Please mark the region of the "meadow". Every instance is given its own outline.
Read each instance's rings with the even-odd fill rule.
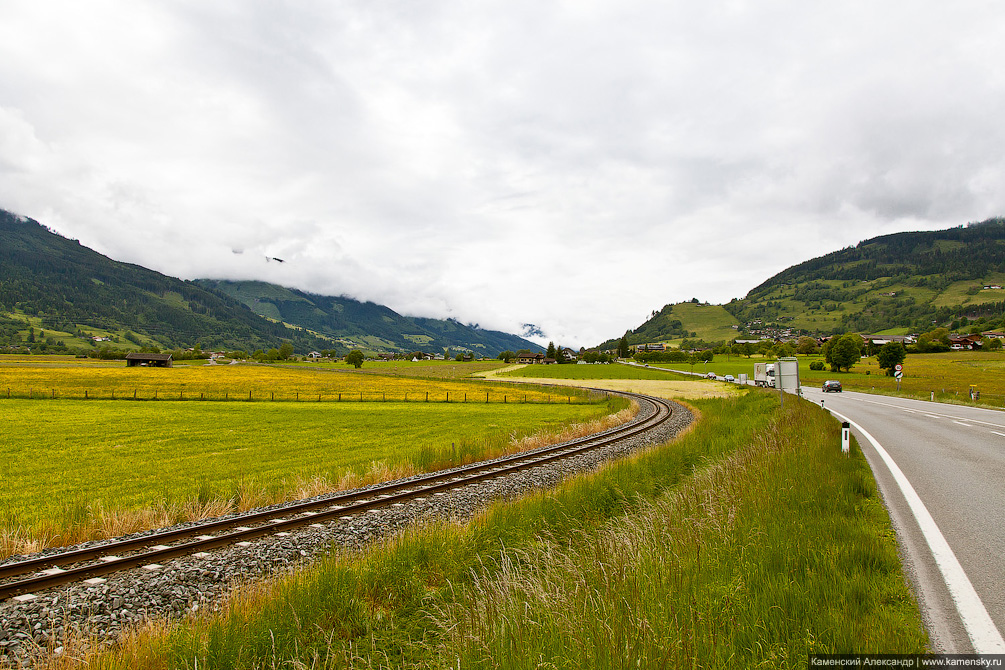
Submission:
[[[668,378],[668,373],[653,366],[649,368],[621,364],[575,365],[569,364],[559,365],[527,365],[516,369],[499,372],[499,377],[508,377],[546,379],[577,379],[581,380],[600,379],[626,379],[663,380]]]
[[[895,538],[865,459],[855,444],[850,458],[839,453],[839,424],[810,402],[789,402],[781,409],[774,394],[751,389],[736,397],[694,402],[701,421],[683,437],[567,481],[554,489],[495,505],[468,524],[438,522],[414,529],[360,553],[336,552],[317,564],[276,579],[239,590],[218,613],[204,612],[183,622],[152,625],[117,649],[86,660],[91,668],[513,668],[744,667],[805,668],[808,653],[923,652],[928,641],[899,563]]]
[[[0,414],[6,418],[0,454],[0,557],[240,510],[479,460],[604,428],[627,419],[628,401],[573,389],[521,388],[461,379],[447,366],[424,366],[425,376],[384,376],[289,365],[179,366],[170,369],[144,368],[55,357],[6,358],[0,365]]]
[[[0,400],[0,412],[7,418],[0,450],[0,555],[106,536],[292,499],[481,459],[536,444],[529,436],[560,435],[569,424],[590,424],[625,407],[624,401],[614,399],[593,404],[568,404],[320,403],[150,403]]]
[[[0,361],[0,398],[99,399],[253,401],[317,401],[496,402],[553,402],[557,401],[576,402],[571,391],[524,388],[517,393],[511,388],[465,379],[449,366],[422,366],[423,375],[388,375],[356,372],[347,366],[238,364],[234,365],[177,365],[171,368],[127,367],[123,362],[77,364],[71,361]],[[475,371],[458,363],[465,375]]]
[[[861,359],[847,372],[833,372],[828,369],[817,371],[810,370],[809,365],[815,361],[823,362],[821,355],[797,356],[801,385],[819,387],[826,380],[833,379],[840,380],[845,389],[866,392],[948,402],[973,404],[968,393],[972,385],[980,393],[979,404],[995,407],[1005,407],[1005,352],[978,352],[965,351],[930,354],[909,354],[904,363],[904,375],[898,392],[897,379],[885,375],[875,357]],[[744,373],[752,380],[755,362],[773,362],[775,358],[764,358],[757,356],[750,358],[732,356],[728,359],[717,356],[711,363],[695,365],[694,373],[713,372],[720,376],[730,374],[737,378]],[[691,372],[690,366],[681,364],[653,363],[651,367]]]

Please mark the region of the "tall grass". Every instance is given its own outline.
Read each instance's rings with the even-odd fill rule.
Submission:
[[[865,461],[857,450],[849,459],[840,454],[837,424],[809,403],[791,402],[781,414],[773,395],[753,392],[740,398],[697,402],[705,420],[677,441],[571,480],[556,489],[494,506],[467,525],[445,522],[410,531],[360,555],[339,553],[283,579],[239,590],[217,614],[198,617],[180,625],[152,627],[109,655],[88,659],[91,667],[337,668],[468,667],[513,668],[804,667],[808,652],[921,651],[927,641],[899,565],[895,540]]]

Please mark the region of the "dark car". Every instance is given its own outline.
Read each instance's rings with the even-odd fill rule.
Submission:
[[[828,380],[823,383],[822,388],[822,392],[842,392],[842,386],[840,382],[835,380]]]

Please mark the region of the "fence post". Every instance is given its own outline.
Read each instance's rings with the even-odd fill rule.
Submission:
[[[446,392],[446,402],[449,403],[449,392]]]

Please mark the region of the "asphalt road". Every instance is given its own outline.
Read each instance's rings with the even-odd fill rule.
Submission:
[[[852,431],[872,467],[895,526],[916,593],[936,650],[946,653],[1005,653],[1001,633],[1005,628],[1005,412],[850,392],[823,394],[819,388],[803,388],[804,397],[853,421]],[[905,495],[895,473],[898,466],[935,524],[927,523],[916,501],[912,510],[910,491]],[[932,524],[945,539],[948,548],[932,538]],[[881,446],[875,447],[861,430],[870,434]],[[882,457],[884,449],[895,466]],[[952,567],[954,556],[960,570]]]

